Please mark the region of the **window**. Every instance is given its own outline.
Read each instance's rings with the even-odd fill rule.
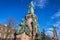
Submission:
[[[10,32],[10,31],[11,30],[7,31]]]
[[[0,32],[0,36],[1,38],[1,34]]]
[[[1,31],[1,26],[0,29]]]
[[[8,38],[11,38],[10,34],[9,36],[8,34]]]
[[[0,29],[3,30],[3,28]]]
[[[7,29],[4,30],[7,32]]]
[[[5,28],[1,28],[2,31],[5,31]]]
[[[8,37],[9,39],[9,36]]]
[[[6,34],[4,34],[4,38],[6,38]]]
[[[3,28],[3,31],[5,31],[5,28]]]

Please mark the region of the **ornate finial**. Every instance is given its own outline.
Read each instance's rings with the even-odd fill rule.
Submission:
[[[32,13],[33,15],[34,11],[34,8],[33,1],[31,1],[29,8],[28,13]]]

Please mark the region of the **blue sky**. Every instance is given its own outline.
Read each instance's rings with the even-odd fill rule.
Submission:
[[[28,13],[29,3],[32,1],[34,2],[35,14],[36,14],[38,18],[39,28],[41,32],[43,28],[46,30],[46,34],[47,34],[51,36],[53,35],[52,29],[53,31],[52,26],[53,25],[55,25],[57,29],[58,37],[60,37],[60,0],[4,0],[0,0],[0,24],[4,24],[4,23],[7,18],[14,17],[19,25],[20,21],[21,23],[21,19],[25,17]],[[17,28],[18,28],[18,27],[17,26]],[[59,40],[60,40],[60,39],[59,38]]]

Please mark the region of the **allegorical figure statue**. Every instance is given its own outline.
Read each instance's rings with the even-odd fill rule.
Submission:
[[[34,13],[34,7],[33,2],[31,2],[29,7],[28,14],[29,15],[25,15],[27,16],[23,19],[22,20],[20,24],[19,23],[19,27],[17,33],[19,35],[15,36],[18,38],[16,39],[23,40],[35,40],[36,37],[35,37],[38,32],[38,27],[37,18],[35,14]]]

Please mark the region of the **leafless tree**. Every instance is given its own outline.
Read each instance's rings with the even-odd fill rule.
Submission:
[[[11,17],[6,20],[6,24],[9,26],[16,26],[17,23],[14,17]]]

